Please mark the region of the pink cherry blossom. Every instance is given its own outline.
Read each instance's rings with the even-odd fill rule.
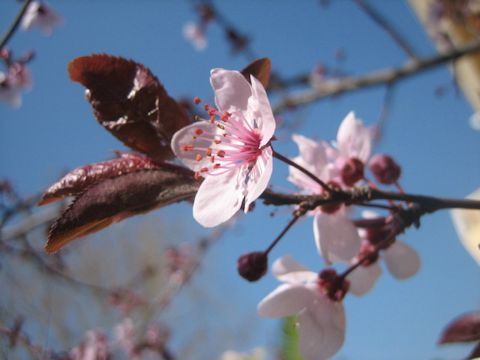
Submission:
[[[327,264],[334,262],[340,261],[348,263],[358,252],[360,248],[360,239],[357,231],[349,216],[350,212],[346,207],[342,207],[331,213],[327,213],[319,209],[309,213],[314,216],[313,226],[313,230],[318,251],[324,258]],[[298,145],[300,154],[293,161],[305,168],[322,180],[327,183],[335,179],[337,172],[334,163],[329,162],[331,147],[325,142],[317,142],[300,135],[293,135],[293,139]],[[306,193],[311,194],[320,194],[324,191],[320,185],[302,172],[290,165],[288,180],[295,184]]]
[[[264,317],[279,318],[298,314],[298,325],[300,340],[300,351],[306,360],[319,360],[326,359],[334,355],[343,344],[345,335],[345,315],[342,303],[330,300],[324,293],[319,285],[317,274],[308,270],[289,256],[285,256],[274,262],[272,271],[277,278],[284,283],[279,286],[258,304],[258,314]]]
[[[400,280],[407,279],[413,276],[419,271],[421,264],[420,258],[417,252],[411,247],[403,241],[396,239],[390,246],[380,251],[379,256],[384,262],[388,270],[393,277]],[[360,296],[368,292],[374,285],[381,274],[381,269],[378,259],[367,266],[361,266],[353,271],[348,277],[350,281],[350,291],[354,294]],[[362,247],[364,249],[372,246],[370,241],[366,237],[366,233],[362,228],[358,234],[363,238]],[[363,211],[363,217],[367,219],[378,217],[376,213],[369,211]],[[351,261],[354,263],[358,261],[358,256]]]
[[[207,41],[204,29],[200,26],[192,22],[187,22],[183,28],[183,34],[185,38],[192,44],[197,51],[201,51],[205,49],[207,45]]]
[[[254,76],[250,77],[251,85],[240,72],[221,69],[212,69],[210,81],[215,93],[215,101],[217,109],[209,108],[210,120],[202,120],[179,130],[172,138],[172,148],[177,157],[188,167],[204,178],[195,198],[193,209],[194,218],[204,227],[214,227],[230,219],[240,208],[244,202],[245,211],[248,211],[250,204],[260,196],[266,188],[272,173],[272,150],[269,144],[275,129],[275,120],[265,90],[260,82]]]
[[[8,68],[8,72],[6,73],[0,71],[0,101],[6,102],[11,106],[15,108],[19,107],[22,103],[21,94],[22,91],[30,89],[32,84],[31,76],[29,71],[25,64],[13,63]]]
[[[28,7],[25,14],[22,18],[21,25],[23,29],[28,30],[33,28],[37,28],[41,30],[45,35],[49,35],[53,32],[53,28],[57,26],[62,23],[63,19],[43,1],[32,1]]]
[[[336,171],[336,177],[337,181],[341,181],[345,186],[350,187],[363,178],[363,170],[370,156],[372,147],[372,143],[375,133],[373,129],[365,127],[362,121],[357,118],[352,110],[344,119],[340,125],[337,134],[335,146],[330,148],[328,152],[330,162],[335,165]]]

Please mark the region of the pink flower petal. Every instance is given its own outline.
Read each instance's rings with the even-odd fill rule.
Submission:
[[[315,298],[315,296],[309,289],[302,285],[298,284],[283,284],[279,286],[262,300],[257,307],[258,314],[263,317],[276,318],[284,317],[296,314],[301,310],[310,305]]]
[[[314,218],[313,227],[316,244],[319,254],[323,256],[327,264],[340,261],[349,263],[352,258],[357,254],[360,248],[361,241],[356,228],[352,222],[343,211],[339,211],[333,214],[329,214],[317,213]]]
[[[199,121],[185,127],[176,132],[172,138],[171,144],[174,154],[189,168],[194,171],[198,171],[203,167],[210,166],[210,158],[206,157],[205,150],[190,150],[186,151],[184,147],[189,144],[194,144],[196,148],[207,148],[212,146],[212,141],[208,140],[202,140],[201,138],[197,138],[194,143],[192,140],[195,135],[196,137],[196,131],[200,130],[204,132],[212,132],[212,126],[206,121]],[[197,159],[197,154],[201,154],[202,158],[199,162]]]
[[[239,182],[239,173],[242,168],[237,168],[219,175],[211,175],[205,178],[198,191],[194,201],[193,210],[193,216],[199,223],[205,227],[214,227],[228,220],[238,211],[241,206],[243,198],[243,188]]]
[[[259,156],[255,164],[250,172],[246,188],[247,192],[245,198],[245,210],[248,211],[250,204],[254,201],[264,192],[267,187],[271,177],[272,173],[273,162],[272,155],[272,151],[271,147],[266,147],[262,152],[261,156]]]
[[[367,293],[374,285],[377,280],[381,274],[381,269],[377,262],[367,267],[361,266],[356,269],[347,277],[350,282],[350,286],[349,291],[357,296],[361,296]]]
[[[372,141],[372,132],[364,126],[363,122],[357,119],[354,112],[349,112],[339,127],[337,134],[337,146],[342,156],[347,157],[355,157],[365,162],[367,161],[371,153]]]
[[[315,302],[301,312],[298,317],[298,323],[300,342],[300,350],[305,360],[318,360],[327,359],[336,354],[343,344],[345,336],[345,315],[342,303],[335,303],[323,297],[319,297]]]
[[[266,145],[271,139],[274,133],[276,127],[276,123],[268,98],[267,94],[262,84],[255,77],[251,75],[250,77],[253,95],[250,99],[249,108],[253,108],[252,114],[256,120],[262,136],[260,147]]]
[[[248,82],[240,72],[217,68],[212,70],[211,71],[210,81],[215,93],[215,102],[220,111],[226,111],[231,113],[237,111],[246,111],[248,107],[248,101],[252,93],[250,85]]]
[[[295,134],[292,137],[299,147],[299,156],[293,159],[294,162],[305,168],[321,179],[327,180],[329,175],[328,166],[325,149],[323,145],[303,136]],[[291,166],[289,166],[289,175],[288,180],[290,181],[300,188],[315,193],[321,192],[321,187],[309,177],[302,172]]]
[[[51,35],[54,27],[60,25],[63,21],[62,17],[59,15],[48,6],[47,6],[45,2],[33,1],[28,7],[21,21],[22,28],[25,30],[29,30],[36,27],[42,31],[46,36]]]
[[[382,253],[388,269],[393,276],[398,279],[406,279],[416,274],[420,268],[421,262],[419,257],[416,251],[404,242],[398,240]]]

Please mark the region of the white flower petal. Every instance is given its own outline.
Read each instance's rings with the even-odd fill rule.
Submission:
[[[263,317],[278,318],[284,317],[296,314],[301,310],[310,305],[315,299],[315,295],[305,286],[298,284],[283,284],[279,286],[262,300],[257,307],[258,314]]]
[[[288,255],[281,257],[274,261],[272,265],[272,271],[273,275],[277,277],[291,272],[305,271],[309,270],[301,264],[296,261],[292,256]]]
[[[357,296],[361,296],[368,292],[374,285],[377,280],[381,274],[381,269],[377,261],[376,262],[367,267],[363,266],[359,267],[349,274],[347,278],[350,282],[349,292],[350,292]]]
[[[412,248],[404,242],[398,240],[382,253],[388,269],[393,276],[398,279],[406,279],[416,274],[420,268],[421,262],[418,253]]]
[[[343,344],[345,336],[345,316],[342,304],[333,302],[321,296],[313,303],[299,314],[298,319],[298,323],[300,342],[300,350],[305,360],[318,360],[327,359],[334,355],[340,349]]]
[[[352,222],[343,211],[337,211],[335,214],[329,214],[317,213],[314,218],[313,226],[315,239],[318,252],[323,256],[327,264],[340,261],[349,263],[352,258],[357,254],[360,248],[361,241],[356,228]]]
[[[251,75],[250,77],[253,96],[251,98],[252,101],[249,102],[249,107],[252,106],[253,108],[253,115],[256,120],[262,136],[260,147],[264,146],[269,142],[273,135],[276,127],[276,123],[268,98],[267,94],[262,84],[255,77]]]
[[[273,168],[272,150],[271,147],[266,147],[262,152],[251,171],[250,176],[247,183],[245,201],[245,211],[248,211],[249,205],[254,201],[264,192],[267,187],[271,177]]]
[[[295,271],[287,273],[282,275],[278,275],[277,278],[280,281],[292,284],[308,284],[314,282],[318,280],[318,273],[316,273],[312,271],[307,270],[305,271]]]
[[[371,153],[372,141],[372,133],[370,129],[366,128],[361,120],[356,119],[354,112],[349,112],[339,127],[337,134],[337,146],[342,156],[347,157],[355,157],[365,162],[367,161]]]
[[[193,210],[193,216],[199,223],[205,227],[214,227],[230,219],[240,208],[243,200],[243,190],[238,182],[238,178],[240,167],[224,173],[220,175],[211,175],[205,178],[198,191],[194,201]]]
[[[231,113],[237,111],[246,111],[248,107],[248,101],[252,94],[251,86],[240,72],[217,68],[212,70],[211,71],[210,82],[215,92],[215,103],[220,111],[226,111]]]
[[[206,156],[205,150],[197,151],[193,150],[185,151],[184,146],[192,143],[195,147],[205,148],[212,147],[212,141],[208,140],[203,140],[202,138],[198,138],[194,141],[193,137],[196,136],[195,131],[200,129],[205,132],[211,132],[213,127],[206,121],[199,121],[185,127],[177,131],[172,138],[171,145],[172,150],[177,157],[189,168],[194,171],[199,171],[202,167],[211,166],[210,158]],[[201,155],[202,159],[198,162],[196,158],[197,153]]]

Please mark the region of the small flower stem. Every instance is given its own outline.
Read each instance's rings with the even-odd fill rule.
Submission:
[[[0,50],[2,50],[6,45],[15,32],[19,25],[21,21],[21,20],[32,0],[25,0],[23,5],[19,11],[16,17],[11,25],[3,36],[0,41]]]
[[[293,217],[287,225],[282,231],[275,239],[265,251],[264,250],[265,255],[268,255],[269,253],[276,245],[282,238],[287,232],[298,220],[303,214],[303,212],[296,212]]]
[[[283,162],[293,167],[294,167],[305,174],[317,183],[325,190],[330,193],[334,192],[332,190],[327,184],[312,173],[303,167],[296,163],[290,159],[277,152],[272,148],[273,154],[274,157]]]

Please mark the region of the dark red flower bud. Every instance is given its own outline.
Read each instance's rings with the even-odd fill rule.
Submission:
[[[383,154],[377,154],[372,157],[369,162],[368,167],[375,177],[377,181],[383,184],[389,185],[395,183],[401,175],[401,167],[395,162],[393,158],[387,155]]]
[[[342,204],[342,203],[338,202],[340,203],[335,203],[324,205],[323,204],[320,208],[322,212],[328,214],[332,214],[336,212],[341,208]],[[335,189],[341,189],[341,186],[336,182],[332,180],[327,183],[327,184],[330,188]]]
[[[349,158],[342,167],[341,172],[341,176],[342,180],[345,185],[350,187],[360,180],[364,178],[364,164],[360,159],[356,158]]]
[[[330,300],[335,301],[341,301],[344,297],[348,291],[350,286],[350,282],[343,277],[337,275],[336,270],[329,268],[321,271],[318,276],[318,284],[321,290]]]
[[[263,252],[253,252],[242,255],[238,259],[237,266],[238,272],[243,278],[249,281],[253,282],[258,280],[265,275],[268,267],[268,256]]]

